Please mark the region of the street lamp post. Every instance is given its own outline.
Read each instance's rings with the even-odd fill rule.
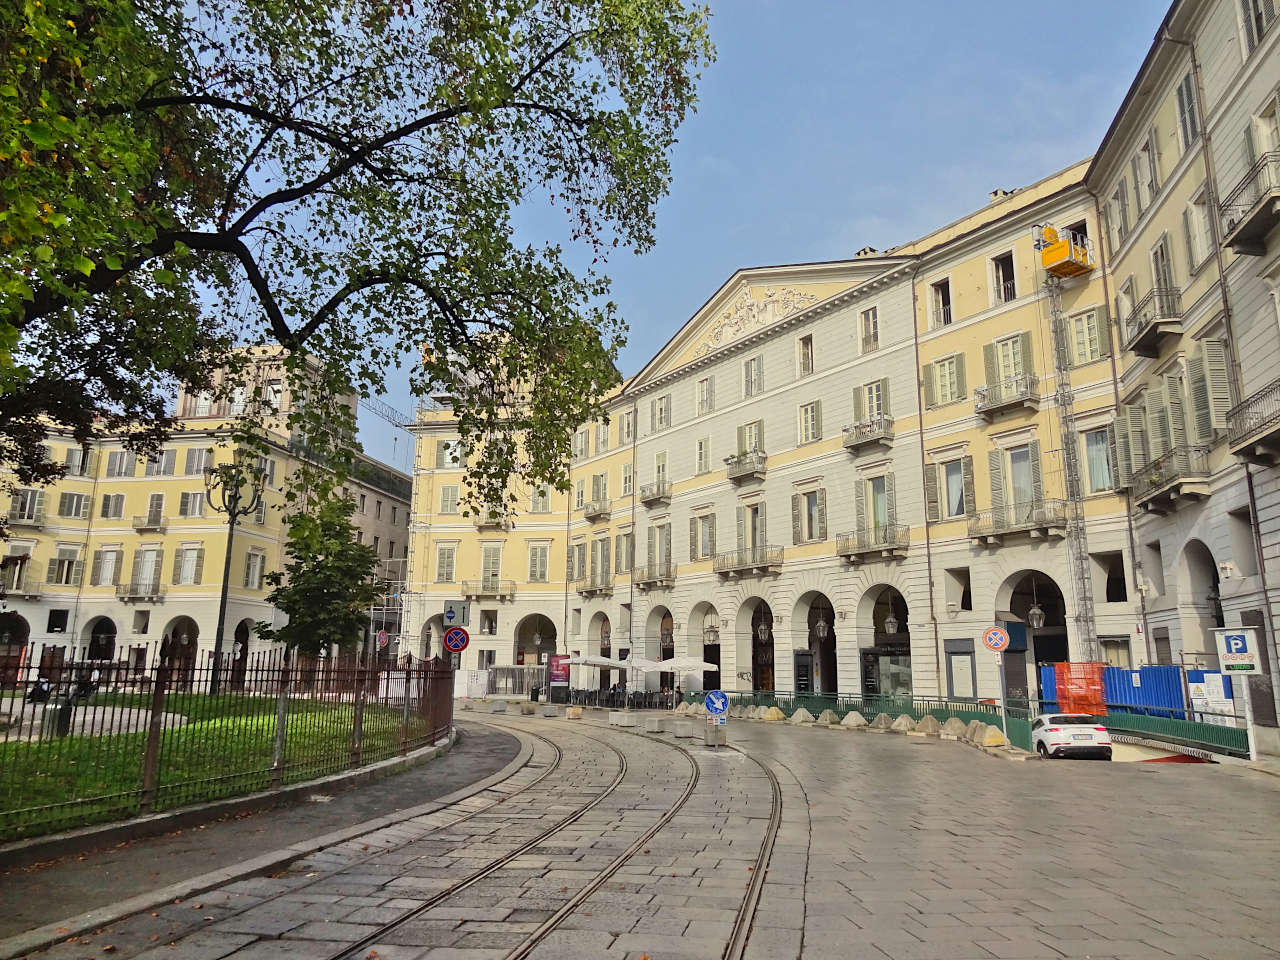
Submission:
[[[239,519],[257,511],[262,501],[265,473],[260,469],[246,470],[243,460],[238,454],[231,463],[217,466],[207,465],[204,472],[206,500],[212,510],[227,515],[228,529],[214,651],[214,659],[210,683],[210,694],[218,694],[220,687],[221,663],[234,534]]]

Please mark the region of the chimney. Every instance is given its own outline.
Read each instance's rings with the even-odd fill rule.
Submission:
[[[876,248],[869,246],[865,246],[856,252],[855,258],[863,258],[876,256],[879,252]]]

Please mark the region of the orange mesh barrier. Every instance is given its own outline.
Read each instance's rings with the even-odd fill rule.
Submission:
[[[1106,664],[1101,662],[1060,662],[1055,664],[1057,708],[1065,713],[1079,713],[1103,716],[1106,712],[1103,688],[1103,672]]]

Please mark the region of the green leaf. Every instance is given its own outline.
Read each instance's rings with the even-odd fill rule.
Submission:
[[[34,252],[37,260],[41,262],[47,262],[51,260],[53,256],[53,249],[46,244],[41,244],[35,248]]]
[[[73,268],[86,276],[90,276],[95,268],[93,261],[82,255],[77,255],[73,261]]]

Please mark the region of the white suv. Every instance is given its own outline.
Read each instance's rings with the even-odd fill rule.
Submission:
[[[1099,724],[1096,718],[1082,714],[1044,714],[1036,717],[1032,724],[1032,741],[1040,756],[1057,758],[1074,756],[1112,760],[1112,743],[1107,729]]]

